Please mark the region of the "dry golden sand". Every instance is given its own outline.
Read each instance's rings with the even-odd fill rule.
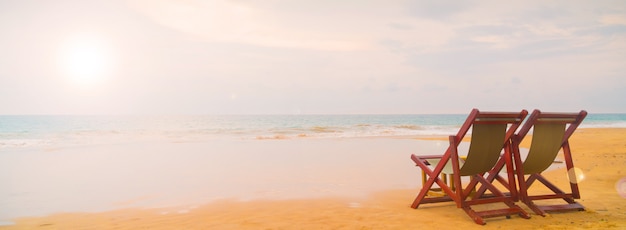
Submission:
[[[616,183],[626,176],[626,129],[579,129],[571,139],[575,166],[584,171],[585,179],[579,183],[582,196],[581,203],[586,206],[588,211],[559,213],[554,213],[546,217],[532,215],[532,219],[523,219],[514,215],[511,219],[499,218],[489,218],[485,226],[476,225],[464,212],[452,203],[446,203],[423,205],[418,209],[411,209],[409,206],[418,190],[385,191],[373,194],[368,198],[360,200],[344,198],[336,198],[272,201],[245,201],[224,200],[196,207],[174,207],[166,209],[143,209],[121,210],[99,213],[77,213],[59,214],[43,217],[17,219],[16,225],[0,227],[0,229],[457,229],[468,228],[503,229],[626,229],[626,199],[618,194]],[[568,180],[563,169],[543,174],[562,188],[568,188]]]

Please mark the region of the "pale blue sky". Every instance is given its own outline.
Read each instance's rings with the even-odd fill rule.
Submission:
[[[258,1],[244,0],[224,1],[176,0],[98,1],[60,0],[56,1],[2,0],[0,8],[0,114],[187,114],[404,113],[466,113],[474,107],[484,110],[514,110],[538,108],[547,111],[626,112],[626,1],[388,1],[346,0]]]

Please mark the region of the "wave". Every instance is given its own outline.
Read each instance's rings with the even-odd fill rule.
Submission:
[[[309,129],[310,130],[315,133],[338,133],[342,132],[342,131],[336,128],[332,127],[330,127],[314,126]]]
[[[415,130],[421,130],[422,128],[421,126],[417,125],[397,125],[399,126],[394,126],[394,128],[404,129]]]
[[[613,122],[585,122],[584,120],[582,124],[581,122],[580,128],[626,128],[626,121],[620,122],[621,121]]]
[[[404,136],[439,136],[455,134],[466,115],[314,115],[292,116],[252,115],[248,116],[191,116],[142,118],[144,117],[83,117],[69,116],[65,117],[45,116],[30,117],[26,116],[0,117],[0,150],[19,148],[71,146],[76,145],[112,144],[149,141],[186,142],[202,142],[225,138],[231,139],[274,140],[301,138],[389,137]],[[582,123],[581,128],[609,128],[613,127],[626,128],[626,115],[591,115]]]

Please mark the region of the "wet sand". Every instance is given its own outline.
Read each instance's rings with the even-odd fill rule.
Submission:
[[[486,227],[477,225],[461,210],[452,203],[423,205],[418,209],[410,209],[410,204],[419,190],[419,169],[413,166],[409,158],[409,154],[437,150],[438,141],[430,140],[434,149],[422,150],[417,148],[431,145],[413,145],[411,140],[382,139],[378,143],[375,139],[364,139],[328,144],[290,140],[277,140],[280,145],[271,145],[271,148],[287,148],[277,152],[301,149],[306,157],[287,159],[295,168],[276,167],[278,171],[270,174],[264,173],[267,167],[255,168],[254,161],[244,161],[251,156],[233,159],[244,173],[248,168],[254,173],[238,175],[242,184],[248,183],[250,178],[257,180],[257,186],[244,188],[234,196],[215,195],[204,201],[195,197],[200,192],[213,190],[195,189],[192,185],[203,184],[198,181],[169,185],[182,188],[167,195],[145,196],[143,189],[127,203],[103,208],[108,210],[57,212],[38,217],[24,217],[14,218],[15,225],[3,226],[0,229],[406,229],[410,228],[433,229],[444,226],[460,228],[512,229],[626,229],[626,129],[579,129],[570,140],[575,166],[581,169],[586,178],[579,182],[582,198],[578,201],[586,207],[588,211],[555,213],[545,217],[534,215],[528,220],[514,216],[510,219],[500,218],[488,218]],[[560,187],[566,188],[568,181],[564,168],[543,174]],[[178,191],[193,190],[187,202],[172,202],[149,207],[167,197],[176,197]],[[111,192],[123,194],[110,201],[123,198],[125,193],[123,186],[146,176],[136,175],[136,179],[124,180],[118,183],[108,184]],[[264,146],[257,146],[259,159],[271,159],[270,163],[281,165],[287,162],[274,162],[289,156],[263,157]],[[199,169],[190,166],[187,176],[200,173]],[[178,181],[181,175],[176,174],[170,179],[160,181]],[[103,184],[102,178],[93,178],[93,184]],[[157,159],[176,161],[168,155]],[[255,191],[271,191],[265,195],[258,195]],[[270,186],[263,190],[263,185],[273,184],[281,186]],[[163,184],[154,182],[145,184],[154,186]],[[190,176],[199,180],[208,179],[204,177]],[[207,160],[185,156],[192,160]],[[181,164],[189,161],[181,160]]]

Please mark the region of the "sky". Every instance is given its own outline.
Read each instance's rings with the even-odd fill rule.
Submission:
[[[483,110],[512,111],[539,109],[543,111],[577,111],[584,109],[592,113],[626,113],[626,1],[577,1],[545,1],[541,0],[503,1],[305,0],[110,0],[106,1],[58,0],[0,0],[0,114],[366,114],[408,114],[467,113],[474,107]]]

